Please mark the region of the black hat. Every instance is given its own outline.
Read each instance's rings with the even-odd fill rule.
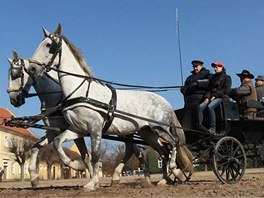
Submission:
[[[248,70],[244,70],[239,74],[240,73],[235,74],[240,77],[242,76],[247,77],[249,77],[251,79],[255,78],[254,77],[253,73],[252,75]]]
[[[204,63],[204,62],[199,60],[194,60],[190,63],[194,66],[201,65],[205,64]]]

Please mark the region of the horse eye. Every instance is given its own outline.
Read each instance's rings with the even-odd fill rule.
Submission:
[[[51,43],[47,43],[46,46],[46,47],[50,48],[51,47]]]

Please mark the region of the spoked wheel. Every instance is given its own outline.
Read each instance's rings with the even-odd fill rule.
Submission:
[[[241,143],[236,139],[235,138],[226,136],[222,138],[216,143],[215,147],[215,151],[213,155],[213,170],[216,175],[221,182],[227,184],[234,184],[239,182],[242,178],[245,172],[246,166],[246,155],[243,147]]]

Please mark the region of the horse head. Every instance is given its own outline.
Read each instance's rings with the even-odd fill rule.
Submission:
[[[19,57],[18,53],[14,51],[13,54],[13,60],[9,58],[7,58],[8,61],[10,65],[10,67],[8,71],[8,87],[7,91],[9,95],[10,101],[13,106],[18,107],[24,104],[25,102],[25,98],[33,82],[32,78],[30,78],[26,71],[26,65],[30,64],[29,63],[28,60],[19,58]]]
[[[30,65],[28,69],[29,74],[35,77],[39,76],[43,76],[45,72],[50,70],[50,68],[54,65],[60,65],[61,52],[62,44],[62,39],[61,35],[62,29],[61,25],[59,24],[55,32],[54,33],[50,33],[44,28],[43,27],[44,38],[34,53],[31,59],[30,60]]]

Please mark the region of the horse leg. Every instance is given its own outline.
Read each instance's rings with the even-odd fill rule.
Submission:
[[[158,185],[165,185],[169,179],[167,169],[167,160],[168,162],[170,152],[169,151],[159,140],[159,136],[155,133],[148,127],[145,127],[139,130],[139,134],[154,150],[159,154],[162,159],[162,169],[163,175],[162,180],[158,182]],[[149,180],[149,184],[151,185],[150,178]]]
[[[42,137],[38,142],[33,145],[31,151],[31,155],[29,164],[29,168],[28,168],[30,175],[30,179],[32,187],[34,187],[38,186],[39,180],[39,175],[37,172],[37,157],[40,149],[51,142],[52,142],[53,138],[54,140],[55,135],[54,133],[47,131],[45,136]]]
[[[62,133],[55,137],[53,142],[54,146],[58,153],[60,158],[64,164],[74,169],[74,170],[85,171],[86,169],[86,165],[83,161],[77,160],[71,160],[65,153],[62,147],[62,143],[79,138],[83,137],[84,136],[75,132],[69,128]]]
[[[95,133],[90,133],[91,135],[91,146],[92,154],[93,172],[92,179],[85,185],[83,186],[84,190],[89,190],[89,191],[97,189],[99,186],[99,166],[100,152],[101,140],[102,136],[101,131],[102,130],[98,129],[99,132]]]
[[[130,158],[132,156],[133,152],[133,144],[128,142],[125,142],[125,153],[123,161],[122,159],[121,161],[115,169],[111,182],[111,186],[113,186],[119,184],[120,180],[120,176],[124,167],[124,166]]]
[[[89,175],[90,179],[92,176],[93,171],[91,161],[91,157],[88,152],[87,149],[84,139],[85,138],[77,138],[79,139],[75,139],[74,141],[77,146],[77,147],[80,152],[81,156],[83,160],[86,164],[88,169],[88,171],[86,171],[86,175],[90,174]]]
[[[158,135],[159,136],[169,143],[172,146],[171,155],[169,166],[169,168],[176,177],[180,177],[179,174],[180,174],[179,170],[177,170],[176,160],[177,154],[177,147],[178,139],[174,138],[170,132],[161,127],[159,127],[155,126],[157,127],[152,127],[153,131],[155,131]]]
[[[133,150],[136,156],[139,160],[140,162],[140,166],[143,170],[144,176],[145,178],[145,182],[143,182],[147,185],[145,186],[152,186],[150,179],[149,166],[148,160],[147,158],[147,154],[146,150],[143,150],[145,149],[139,147],[137,144],[133,144]]]

